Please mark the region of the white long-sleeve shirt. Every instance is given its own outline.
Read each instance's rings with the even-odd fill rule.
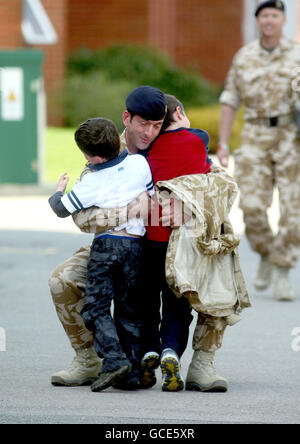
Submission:
[[[150,168],[145,158],[139,154],[135,155],[130,155],[124,150],[119,156],[102,164],[94,165],[88,165],[92,172],[82,176],[81,181],[76,184],[70,192],[62,196],[61,201],[64,206],[71,214],[77,211],[94,206],[105,208],[122,207],[136,199],[138,195],[146,190],[151,196],[154,192],[154,187]],[[126,229],[129,234],[140,235],[144,235],[145,229],[143,220],[139,218],[135,218],[129,220],[123,225],[116,228],[116,230]]]

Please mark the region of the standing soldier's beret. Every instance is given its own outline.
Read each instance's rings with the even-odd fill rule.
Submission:
[[[283,12],[285,11],[285,6],[283,2],[281,1],[264,1],[257,6],[255,13],[255,17],[257,17],[260,11],[265,8],[274,8]]]
[[[129,112],[136,114],[147,120],[160,120],[164,118],[167,110],[167,104],[165,96],[162,91],[156,88],[149,86],[141,86],[131,91],[126,100],[126,107]]]

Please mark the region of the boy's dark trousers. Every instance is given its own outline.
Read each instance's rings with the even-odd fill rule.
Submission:
[[[138,374],[140,349],[140,325],[137,311],[139,294],[137,286],[139,277],[142,247],[142,239],[105,235],[95,239],[92,245],[91,252],[87,267],[87,279],[85,301],[81,314],[87,328],[93,332],[95,350],[100,357],[104,358],[101,372],[111,372],[125,365],[132,365],[132,373]],[[111,305],[114,301],[114,321],[111,315]]]
[[[142,323],[141,334],[142,332],[141,356],[147,352],[154,351],[160,354],[165,348],[171,348],[181,357],[187,346],[189,333],[189,327],[193,318],[190,305],[186,298],[177,298],[170,289],[166,281],[165,270],[165,264],[168,242],[160,242],[144,239],[142,258],[142,266],[140,290],[142,303],[140,307],[141,312],[140,316]]]

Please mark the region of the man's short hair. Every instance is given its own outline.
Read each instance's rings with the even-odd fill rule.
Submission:
[[[109,160],[117,156],[120,150],[120,138],[116,126],[111,120],[100,117],[96,118],[91,118],[79,125],[74,135],[76,143],[81,150],[90,157],[99,156],[105,159]]]
[[[162,91],[158,89],[151,86],[140,86],[129,93],[126,99],[126,107],[132,116],[136,114],[146,120],[151,120],[156,121],[164,119],[167,110],[167,106],[165,97]]]

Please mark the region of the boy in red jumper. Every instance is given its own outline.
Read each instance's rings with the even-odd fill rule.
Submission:
[[[153,218],[149,218],[144,247],[144,266],[143,285],[145,298],[149,303],[142,319],[142,349],[144,354],[141,365],[142,369],[141,381],[143,386],[148,388],[156,384],[155,369],[161,364],[163,379],[162,391],[181,391],[184,387],[184,383],[180,374],[180,365],[179,360],[185,350],[188,341],[189,327],[192,320],[191,307],[185,298],[177,299],[168,286],[165,275],[165,261],[169,238],[173,229],[164,225]],[[197,129],[190,129],[190,123],[179,100],[170,95],[166,95],[168,110],[163,126],[164,131],[153,144],[147,159],[151,169],[154,184],[162,180],[167,180],[186,175],[206,173],[210,172],[210,161],[207,156],[209,137],[207,132]],[[151,213],[161,215],[161,209],[156,201],[156,208]],[[162,297],[162,319],[160,315],[161,299]]]

